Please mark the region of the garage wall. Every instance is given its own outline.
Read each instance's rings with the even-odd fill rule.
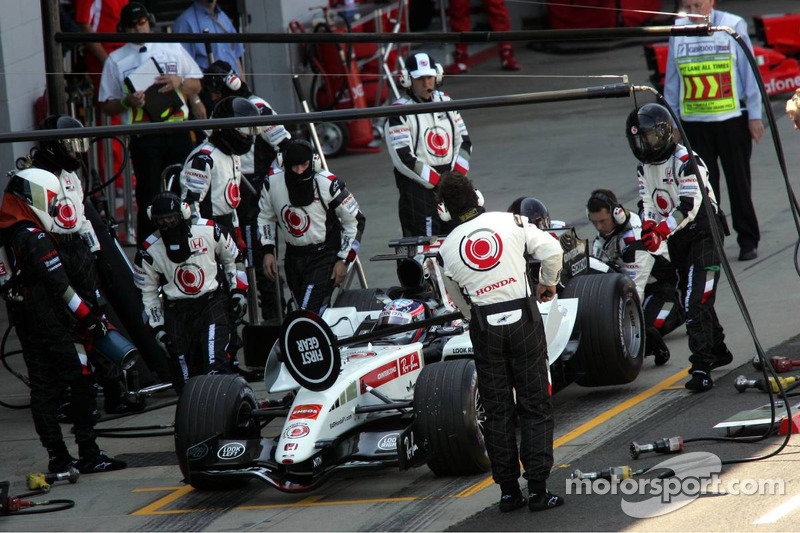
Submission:
[[[16,131],[33,129],[35,125],[34,103],[38,97],[42,95],[46,86],[43,48],[41,15],[39,2],[15,2],[14,9],[5,9],[0,17],[0,97],[0,132]],[[5,187],[7,171],[14,169],[14,159],[27,153],[32,145],[28,143],[2,143],[0,147],[0,191]]]

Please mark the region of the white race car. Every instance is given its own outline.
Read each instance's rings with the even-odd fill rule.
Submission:
[[[336,471],[394,466],[404,469],[426,463],[437,476],[484,472],[490,469],[481,431],[482,411],[467,323],[451,302],[435,255],[440,242],[434,239],[409,238],[390,242],[396,253],[372,259],[397,261],[400,286],[387,289],[362,289],[343,292],[321,317],[306,311],[296,311],[285,318],[280,338],[268,355],[265,371],[266,398],[258,401],[246,380],[234,375],[194,376],[184,388],[176,413],[176,451],[184,477],[194,488],[211,489],[233,486],[256,477],[285,492],[311,491]],[[571,228],[553,230],[565,249],[564,278],[557,299],[539,306],[548,340],[548,357],[555,391],[572,381],[587,386],[624,384],[634,380],[641,368],[644,344],[642,313],[633,282],[619,273],[587,274],[589,263],[585,241],[578,240]],[[421,312],[409,323],[396,325],[382,319],[394,313],[382,311],[387,305],[412,306]],[[262,428],[277,417],[285,419],[278,435],[262,436]]]

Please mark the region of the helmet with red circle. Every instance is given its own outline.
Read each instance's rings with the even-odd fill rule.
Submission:
[[[425,304],[418,300],[402,298],[393,300],[384,307],[379,316],[375,330],[409,324],[416,322],[423,321],[426,317],[426,311]],[[424,339],[425,328],[420,328],[388,336],[384,339],[396,344],[407,344],[420,341]]]

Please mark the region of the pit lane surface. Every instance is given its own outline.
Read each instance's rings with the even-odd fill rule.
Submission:
[[[624,528],[656,531],[794,529],[788,516],[762,526],[753,523],[798,493],[791,455],[785,452],[773,460],[724,469],[725,475],[743,477],[785,477],[787,496],[703,498],[658,520],[632,521],[620,511],[619,497],[571,496],[564,508],[533,517],[524,510],[501,516],[494,507],[500,492],[483,476],[437,479],[425,467],[402,473],[390,469],[357,477],[337,478],[305,495],[285,495],[254,482],[244,490],[203,494],[184,486],[173,456],[170,436],[144,439],[101,439],[101,446],[112,455],[123,455],[132,465],[125,471],[84,477],[75,485],[56,485],[49,497],[75,499],[77,507],[59,513],[0,519],[0,530],[137,531],[274,530],[454,530],[619,530]],[[488,209],[504,210],[516,196],[533,195],[546,202],[552,217],[576,226],[580,237],[592,238],[583,211],[590,191],[601,186],[615,190],[623,203],[633,207],[636,194],[635,165],[623,133],[624,119],[633,106],[632,99],[584,101],[464,112],[474,147],[470,176],[484,193]],[[710,393],[692,397],[681,388],[688,354],[685,334],[677,331],[667,338],[673,360],[658,369],[648,359],[639,378],[630,386],[586,389],[571,385],[556,395],[556,465],[550,486],[564,494],[564,480],[572,469],[592,470],[631,463],[626,447],[632,439],[644,442],[673,435],[692,436],[718,434],[709,427],[740,410],[765,403],[765,397],[755,392],[738,395],[730,384],[739,371],[728,370],[750,359],[754,346],[723,276],[716,306],[737,362],[713,373],[718,386]],[[768,135],[753,151],[753,194],[763,233],[757,261],[732,264],[765,350],[796,335],[797,278],[792,261],[795,234],[771,141]],[[619,81],[584,76],[626,73],[633,84],[649,83],[641,45],[594,54],[550,55],[517,48],[524,69],[519,77],[501,74],[494,58],[473,70],[473,76],[447,77],[444,88],[457,98],[584,87]],[[396,191],[386,150],[381,154],[348,156],[331,161],[332,170],[347,182],[368,218],[361,254],[371,286],[395,285],[393,264],[366,262],[367,257],[388,252],[387,241],[398,236]],[[35,436],[28,411],[0,410],[3,446],[0,480],[10,480],[12,495],[25,491],[23,475],[45,468],[45,456]],[[782,114],[783,100],[774,100],[789,169],[798,169],[800,139]],[[722,8],[741,14],[792,11],[793,2],[726,0]],[[109,427],[171,423],[173,407],[103,424]],[[22,403],[25,388],[6,372],[0,371],[3,400]],[[708,449],[727,457],[758,454],[759,445],[725,445],[690,448],[694,451]],[[738,250],[733,237],[726,240],[726,252],[735,260]],[[794,356],[798,352],[790,345],[781,348],[783,355]],[[11,358],[15,368],[21,368],[21,359]],[[552,79],[541,75],[580,76]],[[165,393],[155,401],[173,398]]]

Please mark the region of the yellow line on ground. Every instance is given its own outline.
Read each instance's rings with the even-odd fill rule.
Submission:
[[[164,490],[175,490],[170,494],[169,494],[147,506],[132,513],[132,515],[163,514],[166,512],[159,512],[158,510],[192,491],[193,489],[189,484],[183,487],[171,488],[165,488]],[[165,513],[173,513],[174,511],[169,511]],[[178,512],[189,512],[187,511],[176,511]]]
[[[554,449],[564,445],[577,438],[617,415],[629,409],[662,391],[675,388],[674,383],[686,376],[688,366],[677,373],[667,378],[650,388],[610,409],[572,430],[554,441]],[[239,510],[252,510],[276,508],[367,504],[437,499],[426,496],[348,500],[341,500],[326,502],[319,501],[326,495],[314,495],[294,503],[247,506],[239,506],[232,509]],[[207,509],[173,510],[165,511],[158,510],[192,491],[192,487],[188,485],[184,487],[171,487],[144,489],[135,489],[134,492],[173,490],[174,492],[133,513],[135,515],[177,514],[209,510]],[[492,477],[487,477],[451,497],[462,498],[468,497],[493,484]]]
[[[677,373],[663,380],[652,387],[608,410],[572,430],[554,441],[554,449],[566,444],[577,438],[628,409],[640,403],[661,391],[671,388],[675,382],[686,376],[689,367],[687,366]],[[456,494],[456,497],[468,497],[493,484],[493,478],[489,477]]]

